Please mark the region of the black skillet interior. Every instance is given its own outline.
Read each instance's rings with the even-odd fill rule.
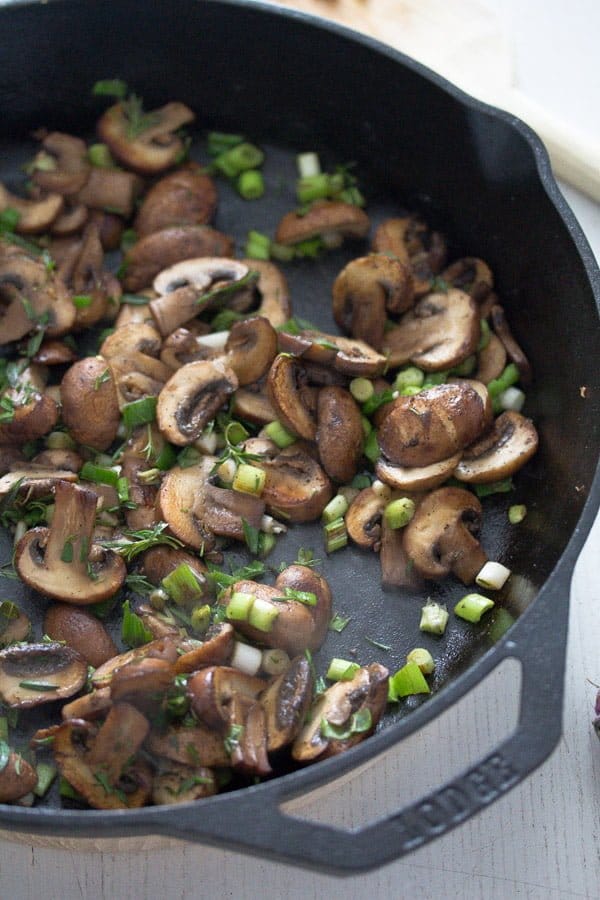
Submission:
[[[256,203],[243,202],[224,184],[215,227],[235,236],[239,254],[249,227],[272,234],[278,218],[294,206],[295,152],[316,149],[326,166],[354,160],[374,223],[403,209],[417,210],[450,238],[451,258],[469,254],[483,257],[492,268],[514,332],[533,362],[535,379],[525,407],[541,433],[541,448],[535,459],[518,475],[515,493],[485,499],[483,542],[491,559],[499,559],[521,576],[500,601],[517,617],[552,573],[575,529],[594,476],[598,450],[600,329],[590,276],[596,278],[583,240],[576,244],[540,178],[535,160],[546,166],[543,151],[534,149],[525,129],[426,76],[416,64],[402,64],[397,55],[297,16],[277,14],[253,3],[183,2],[126,0],[113,3],[51,0],[47,5],[16,4],[0,10],[2,61],[0,73],[0,178],[16,188],[22,180],[17,168],[33,154],[32,130],[41,126],[90,136],[103,103],[89,92],[97,79],[121,76],[144,98],[147,109],[177,98],[197,111],[196,158],[203,160],[201,134],[208,128],[241,132],[267,148],[266,198]],[[492,614],[480,629],[453,621],[442,641],[418,631],[419,611],[427,595],[452,606],[465,590],[455,583],[432,585],[420,595],[381,591],[377,559],[350,548],[327,559],[321,568],[334,585],[335,610],[352,620],[341,635],[331,635],[319,660],[351,655],[363,664],[377,659],[395,670],[415,644],[429,647],[437,661],[434,692],[453,680],[491,647]],[[345,261],[366,251],[367,244],[354,244],[316,260],[286,266],[295,312],[331,329],[330,285]],[[292,561],[298,546],[311,546],[322,556],[320,529],[296,528],[278,547],[268,562]],[[507,526],[507,505],[525,502],[529,515],[518,528]],[[58,715],[55,709],[23,715],[24,725],[41,725]],[[21,603],[36,614],[38,637],[44,601],[24,595]],[[412,710],[412,700],[384,719],[383,730]],[[4,582],[3,595],[20,595],[15,582]],[[392,648],[380,650],[372,640]]]

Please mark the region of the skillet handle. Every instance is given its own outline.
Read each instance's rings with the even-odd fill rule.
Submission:
[[[493,802],[520,782],[549,756],[561,736],[563,689],[570,575],[555,579],[551,593],[544,591],[519,622],[514,639],[509,635],[497,647],[486,674],[504,659],[512,657],[521,661],[522,672],[519,720],[515,732],[487,756],[441,787],[395,813],[357,830],[347,830],[299,819],[282,812],[280,804],[291,798],[285,788],[285,779],[271,782],[266,791],[244,791],[221,796],[214,815],[187,814],[184,810],[171,820],[157,820],[158,830],[171,836],[210,843],[224,849],[256,851],[263,856],[342,874],[354,874],[378,867],[401,857],[450,830]]]

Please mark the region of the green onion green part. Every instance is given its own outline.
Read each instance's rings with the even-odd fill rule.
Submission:
[[[333,658],[330,663],[325,677],[333,681],[350,681],[360,668],[358,663],[340,658]]]
[[[458,602],[454,608],[455,615],[471,623],[478,623],[481,619],[482,615],[493,608],[495,604],[491,599],[476,593],[472,593],[465,596]]]
[[[41,762],[36,765],[37,783],[32,792],[38,797],[44,797],[58,773],[55,767],[46,763]]]
[[[522,522],[525,518],[527,514],[527,509],[526,505],[522,504],[515,504],[510,507],[508,511],[508,519],[510,523],[514,525]]]
[[[123,421],[128,431],[132,431],[135,427],[155,421],[156,415],[157,397],[153,396],[147,396],[130,402],[124,405],[122,412]]]
[[[426,648],[414,648],[407,656],[407,662],[412,662],[416,663],[423,674],[428,675],[433,673],[435,667],[435,663],[431,654]]]
[[[415,511],[415,504],[413,500],[409,498],[403,497],[390,502],[384,509],[384,515],[386,522],[390,528],[396,530],[404,527],[410,522],[414,515]]]
[[[371,398],[375,392],[373,382],[365,377],[356,377],[350,383],[349,388],[350,392],[356,401],[362,404]]]
[[[348,542],[348,535],[343,518],[338,518],[329,523],[324,526],[325,549],[327,553],[332,553],[346,546]]]
[[[177,606],[185,606],[193,603],[201,598],[203,593],[203,588],[189,564],[183,563],[162,579],[161,586]]]
[[[388,687],[388,698],[390,702],[396,702],[400,699],[409,696],[420,694],[430,694],[430,688],[421,670],[415,661],[410,661],[389,678]]]
[[[259,170],[251,169],[242,172],[239,176],[237,182],[237,188],[238,192],[243,199],[250,200],[258,199],[264,195],[265,189],[264,179],[262,174]]]
[[[421,618],[419,626],[420,630],[426,632],[438,635],[444,634],[449,618],[449,614],[446,608],[437,602],[428,601],[422,608]]]
[[[285,428],[279,421],[276,420],[266,425],[264,429],[265,434],[282,450],[296,442],[297,437]]]
[[[344,517],[348,509],[348,503],[345,497],[340,494],[336,494],[324,508],[321,516],[324,523],[328,524]]]

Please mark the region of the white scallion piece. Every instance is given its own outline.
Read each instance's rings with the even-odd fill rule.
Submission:
[[[204,431],[194,443],[193,446],[202,453],[213,456],[217,448],[218,437],[215,431]]]
[[[281,534],[287,532],[287,528],[285,524],[268,515],[263,515],[261,522],[260,531],[269,534]]]
[[[488,561],[482,568],[474,580],[478,586],[492,590],[498,590],[503,587],[512,571],[498,562]]]
[[[276,648],[270,648],[262,651],[262,668],[265,673],[269,675],[278,675],[285,671],[290,662],[290,657],[284,650]]]
[[[251,645],[236,641],[234,644],[234,648],[230,663],[231,666],[251,676],[256,675],[262,665],[263,657],[263,653],[259,650]]]
[[[199,344],[216,349],[222,349],[225,345],[228,339],[230,331],[223,331],[215,332],[199,336],[196,339]]]
[[[306,178],[321,174],[321,166],[318,154],[314,152],[305,152],[297,155],[296,160],[298,173],[300,178]]]
[[[512,386],[501,393],[498,399],[500,405],[503,410],[508,411],[521,412],[525,402],[526,396],[522,390],[516,387]]]

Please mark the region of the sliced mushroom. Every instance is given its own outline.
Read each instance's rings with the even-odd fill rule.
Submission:
[[[279,452],[273,447],[267,456],[252,463],[266,472],[266,480],[261,496],[272,513],[294,522],[312,521],[319,517],[334,493],[331,482],[322,468],[299,444],[294,444]]]
[[[108,210],[125,218],[129,218],[133,212],[137,198],[142,190],[143,182],[139,177],[131,172],[125,172],[121,170],[92,167],[87,182],[73,199],[88,208],[104,212]]]
[[[121,420],[118,396],[112,371],[104,358],[98,356],[85,358],[73,364],[64,375],[61,385],[62,419],[74,440],[78,443],[100,450],[106,450],[115,440]]]
[[[77,481],[77,474],[71,471],[54,469],[43,465],[35,465],[30,463],[14,469],[0,478],[0,498],[4,498],[11,492],[15,494],[15,500],[23,500],[37,499],[41,497],[49,497],[59,481]]]
[[[127,571],[122,558],[113,551],[91,543],[95,521],[97,497],[95,493],[64,481],[59,481],[55,488],[55,510],[50,528],[38,527],[28,530],[18,543],[15,552],[15,567],[22,580],[31,587],[50,597],[81,605],[94,603],[114,595],[124,581]]]
[[[499,305],[494,305],[491,309],[491,317],[492,325],[496,334],[501,341],[505,348],[508,356],[515,364],[519,371],[521,381],[525,385],[529,385],[532,380],[532,373],[531,366],[525,354],[515,339],[508,325],[503,307]]]
[[[203,171],[201,167],[194,163],[190,163],[165,176],[152,186],[145,196],[135,219],[134,228],[138,236],[142,237],[171,226],[199,225],[206,224],[213,218],[217,204],[217,191],[213,179]]]
[[[202,561],[192,554],[182,550],[166,546],[156,546],[144,553],[142,567],[143,573],[151,583],[159,586],[163,579],[184,563],[191,568],[199,584],[207,584],[206,577],[206,567]]]
[[[304,723],[312,700],[314,684],[314,680],[311,668],[306,656],[300,655],[293,659],[284,672],[274,679],[259,697],[266,714],[267,748],[269,753],[278,751],[292,742],[296,737]]]
[[[466,292],[478,303],[482,303],[492,291],[494,284],[493,274],[489,266],[481,259],[474,257],[466,257],[458,260],[442,271],[441,278],[447,283]]]
[[[277,334],[267,318],[260,316],[256,316],[233,324],[225,345],[225,356],[227,364],[235,373],[240,386],[251,384],[259,380],[267,371],[277,352]]]
[[[248,775],[268,776],[272,772],[267,753],[267,735],[265,710],[259,702],[253,702],[237,694],[233,698],[231,706],[232,710],[232,724],[240,729],[239,736],[234,739],[229,738],[228,743],[231,765],[233,769]]]
[[[77,358],[76,354],[72,348],[62,341],[54,339],[43,340],[37,352],[32,358],[33,362],[39,365],[52,366],[69,364],[75,362]]]
[[[480,502],[471,492],[459,488],[447,487],[433,491],[422,501],[408,525],[403,530],[405,551],[419,573],[429,579],[437,579],[446,576],[451,572],[466,584],[470,584],[487,560],[487,555],[475,537],[480,527],[482,511]]]
[[[101,209],[99,210],[89,210],[89,219],[90,223],[94,223],[98,229],[102,246],[106,252],[119,250],[124,230],[124,218],[118,214]]]
[[[430,231],[425,223],[415,215],[385,220],[376,229],[372,244],[373,250],[379,253],[390,253],[403,262],[409,264],[413,272],[415,295],[421,296],[429,291],[434,277],[443,268],[446,257],[446,243],[442,235],[436,231]]]
[[[391,498],[391,492],[376,491],[372,486],[360,491],[351,503],[345,517],[346,526],[350,539],[363,549],[373,549],[376,553],[379,549],[381,536],[381,524],[385,507]]]
[[[9,404],[10,418],[0,424],[0,443],[8,443],[23,444],[28,441],[35,440],[49,433],[57,423],[59,414],[57,404],[51,397],[44,393],[38,374],[32,366],[22,371],[14,387],[8,387],[2,394],[4,403]]]
[[[112,705],[112,701],[109,688],[102,688],[97,690],[93,690],[63,705],[61,712],[61,716],[63,720],[76,719],[82,719],[89,721],[104,717]]]
[[[505,347],[498,337],[494,334],[490,333],[488,342],[485,348],[478,351],[478,367],[475,376],[477,380],[487,385],[492,380],[500,376],[504,369],[506,364],[507,355]]]
[[[231,659],[234,648],[234,628],[228,623],[211,626],[205,636],[205,640],[198,646],[182,654],[175,663],[175,674],[196,672],[200,669],[210,666],[227,666]]]
[[[222,733],[209,728],[200,723],[192,726],[171,724],[167,729],[161,732],[154,730],[150,732],[145,745],[149,752],[161,757],[183,764],[197,766],[201,764],[210,767],[228,767],[230,763],[230,757],[225,747]]]
[[[56,642],[34,644],[15,645],[0,651],[0,697],[7,706],[19,708],[28,708],[70,696],[78,692],[87,680],[87,663],[74,649]]]
[[[159,394],[156,413],[159,429],[168,441],[178,446],[185,446],[195,441],[238,386],[238,380],[233,370],[219,360],[214,361],[203,360],[185,364],[168,380]]]
[[[375,473],[379,479],[393,488],[404,491],[420,491],[431,490],[438,487],[453,475],[455,469],[463,454],[459,452],[447,458],[426,466],[402,466],[394,465],[381,456],[375,463]]]
[[[403,529],[392,529],[383,516],[381,524],[381,536],[379,554],[382,583],[383,588],[408,588],[414,590],[421,590],[423,586],[423,580],[421,576],[416,570],[404,547]]]
[[[151,710],[155,708],[158,696],[165,693],[172,685],[175,673],[173,663],[166,659],[148,657],[134,659],[124,665],[114,669],[110,683],[111,698],[114,702],[126,699],[131,703]]]
[[[184,260],[205,257],[232,257],[234,250],[233,239],[207,225],[186,225],[182,226],[172,226],[146,235],[136,242],[125,255],[123,264],[125,271],[123,282],[124,288],[129,291],[138,291],[151,285],[155,277],[162,271]],[[280,322],[274,322],[275,327]]]
[[[26,641],[31,631],[31,621],[27,615],[11,603],[7,605],[3,603],[0,607],[0,646],[6,646],[12,643]]]
[[[178,657],[178,643],[169,636],[150,642],[114,657],[96,669],[92,676],[92,683],[95,689],[109,688],[115,671],[116,671],[132,663],[146,658],[159,659],[174,663]]]
[[[160,767],[159,772],[154,776],[152,790],[152,803],[156,805],[178,804],[193,802],[213,795],[218,792],[217,780],[213,771],[205,766],[192,766],[171,762],[163,762]]]
[[[73,326],[75,330],[81,330],[92,326],[105,317],[111,304],[118,309],[118,301],[121,295],[121,286],[117,279],[103,268],[104,254],[97,225],[91,223],[84,231],[80,246],[59,266],[59,274],[74,295],[86,297],[90,302],[76,310],[76,318]]]
[[[409,267],[399,260],[383,254],[372,254],[351,261],[340,273],[333,284],[333,314],[338,326],[355,338],[363,340],[376,350],[380,351],[383,344],[387,313],[398,314],[407,311],[414,303],[413,278]]]
[[[135,755],[144,741],[150,729],[149,721],[132,705],[124,702],[119,702],[112,705],[105,720],[96,735],[86,760],[90,768],[101,770],[110,785],[115,785],[130,761]]]
[[[410,362],[427,371],[440,371],[450,369],[458,365],[476,350],[480,335],[480,317],[476,303],[470,296],[462,291],[452,288],[446,293],[432,293],[421,299],[413,308],[403,315],[398,324],[385,333],[382,351],[389,356],[389,365],[393,368]]]
[[[133,130],[128,114],[130,100],[117,103],[106,110],[97,123],[97,130],[101,140],[107,144],[113,156],[125,166],[142,175],[153,175],[161,173],[175,164],[184,147],[183,140],[177,135],[178,129],[194,120],[194,113],[184,104],[177,102],[171,102],[160,108],[145,114],[144,128]]]
[[[37,770],[18,753],[9,749],[7,758],[0,772],[0,803],[11,803],[23,797],[36,787],[38,779]]]
[[[299,762],[309,762],[318,758],[323,759],[340,753],[364,739],[374,730],[384,710],[387,701],[388,685],[388,670],[380,664],[374,663],[358,670],[352,680],[337,682],[325,691],[320,697],[311,712],[308,721],[294,742],[292,749],[292,757]],[[324,723],[339,728],[340,737],[331,737],[323,734]],[[353,723],[362,716],[364,720],[364,729],[361,725],[358,730],[353,730]]]
[[[117,655],[117,648],[102,622],[88,611],[69,604],[52,604],[47,610],[44,617],[44,633],[56,641],[64,642],[82,656],[88,664],[96,668]]]
[[[521,468],[536,452],[538,445],[538,434],[531,420],[514,411],[506,411],[496,419],[492,430],[477,441],[466,448],[454,472],[455,477],[461,481],[471,483],[488,483],[508,478]]]
[[[58,238],[71,236],[80,233],[88,221],[89,217],[89,210],[83,204],[79,203],[75,205],[66,204],[62,211],[53,222],[50,230],[52,235]]]
[[[362,457],[364,434],[360,409],[349,391],[339,386],[321,387],[318,395],[316,440],[319,451],[319,459],[327,474],[335,481],[348,484],[356,474]]]
[[[197,498],[199,490],[209,476],[213,462],[209,461],[197,466],[192,466],[185,468],[175,467],[168,472],[161,484],[157,500],[158,509],[162,519],[169,524],[170,531],[187,546],[206,553],[215,548],[215,535],[205,526],[202,518],[197,518],[193,511],[194,504]]]
[[[253,424],[264,425],[268,424],[276,419],[277,415],[266,394],[265,390],[261,386],[258,390],[254,384],[253,386],[246,388],[238,388],[234,393],[231,400],[233,412],[235,416]]]
[[[369,216],[357,206],[339,201],[322,200],[314,202],[309,209],[301,215],[294,211],[286,214],[279,223],[276,230],[275,241],[286,246],[297,244],[320,235],[331,244],[340,243],[345,237],[356,239],[365,238],[370,226]]]
[[[316,439],[317,423],[309,408],[303,403],[302,390],[306,381],[303,377],[303,369],[296,359],[286,354],[278,354],[270,368],[267,381],[267,395],[276,415],[283,425],[298,436],[310,441]]]
[[[190,678],[187,687],[187,693],[193,710],[197,717],[209,727],[223,733],[231,724],[231,706],[235,696],[240,695],[253,701],[257,699],[265,687],[265,682],[261,679],[246,674],[234,668],[223,666],[211,666],[202,669]]]
[[[252,259],[245,259],[241,261],[250,269],[258,272],[258,280],[255,289],[260,298],[260,303],[254,314],[266,318],[275,329],[281,326],[292,316],[292,310],[291,301],[287,282],[281,270],[272,262]]]
[[[440,385],[420,392],[412,397],[400,397],[395,400],[378,430],[378,440],[382,454],[395,465],[421,467],[442,461],[466,447],[481,434],[487,423],[486,409],[478,392],[468,384],[463,382]]]
[[[301,357],[303,361],[330,366],[339,372],[354,377],[375,377],[383,373],[387,366],[387,359],[363,341],[310,330],[303,330],[298,334],[291,335],[283,331],[279,332],[279,346],[282,351]]]
[[[33,159],[31,178],[34,184],[46,192],[53,192],[67,196],[77,193],[84,185],[89,175],[91,167],[87,157],[87,147],[85,141],[77,137],[59,132],[41,133],[41,148]]]
[[[43,262],[18,253],[4,255],[0,254],[0,345],[20,339],[44,322],[45,334],[50,337],[60,336],[70,330],[75,320],[75,310],[65,285],[53,272],[49,272]]]
[[[0,211],[10,208],[14,210],[20,215],[14,229],[17,233],[26,235],[43,233],[48,230],[50,226],[60,213],[64,204],[63,197],[56,193],[49,194],[41,199],[25,199],[18,197],[11,193],[0,182]]]

